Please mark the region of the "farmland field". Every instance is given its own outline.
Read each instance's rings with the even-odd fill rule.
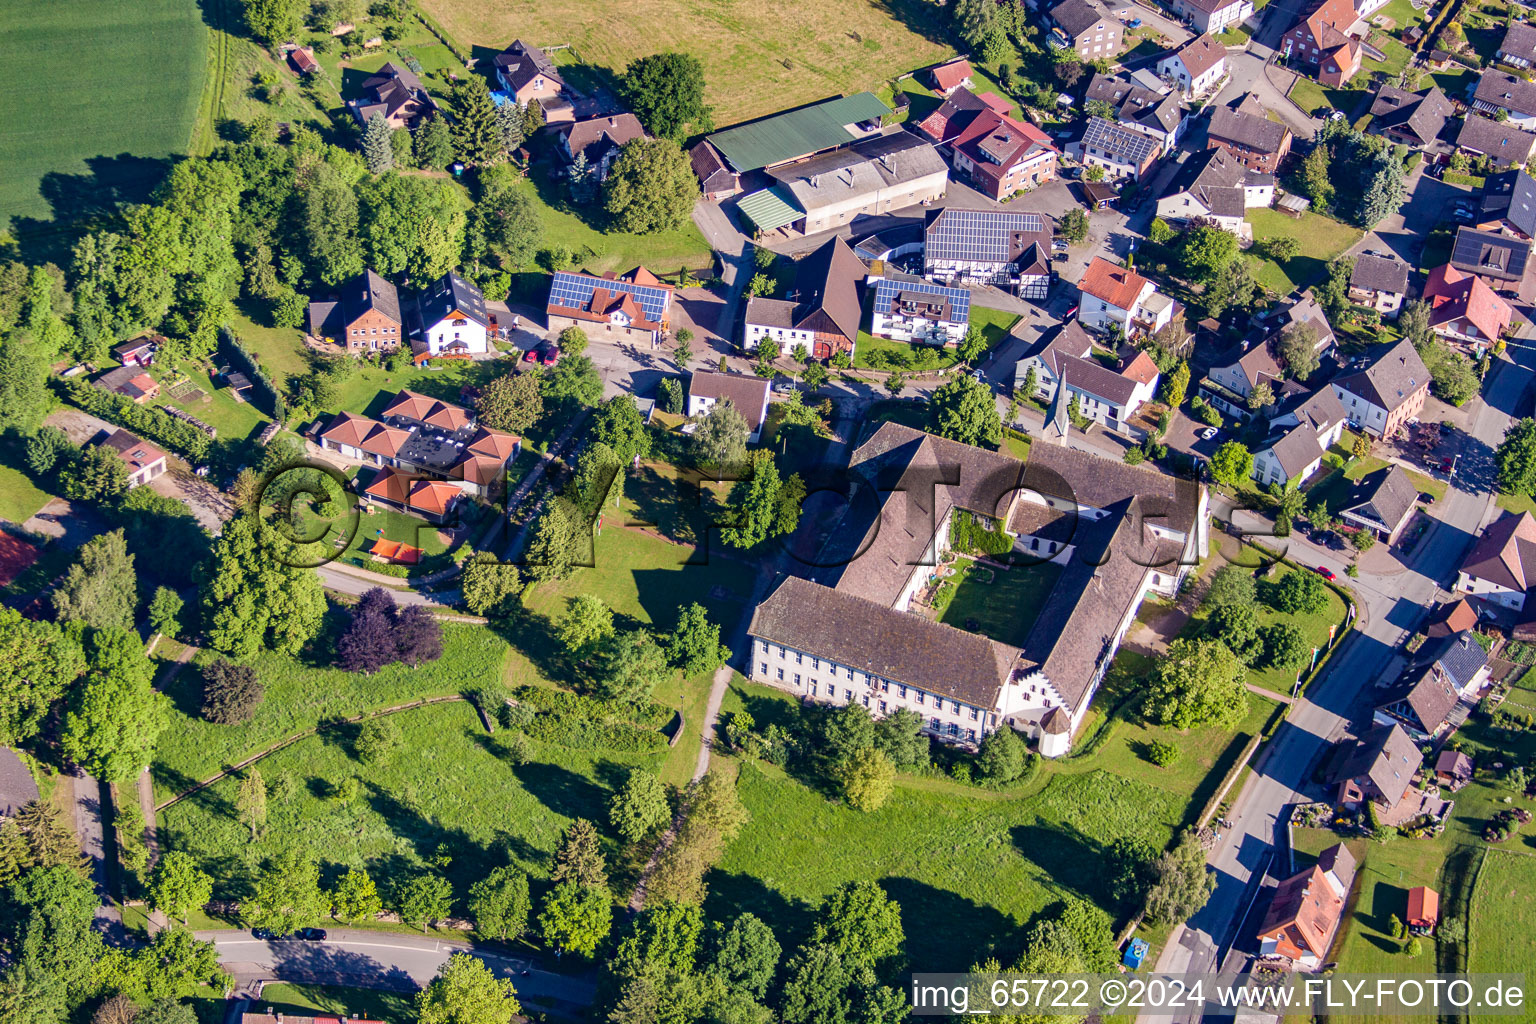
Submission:
[[[953,51],[943,40],[942,7],[912,0],[879,3],[868,0],[831,0],[775,4],[701,3],[694,0],[648,0],[624,6],[624,17],[614,17],[611,6],[566,0],[531,5],[516,0],[426,0],[421,6],[479,58],[503,49],[517,37],[538,46],[570,45],[584,62],[616,75],[633,59],[665,50],[684,50],[703,60],[715,122],[722,126],[835,95],[876,87],[889,78],[941,60]]]
[[[1519,849],[1491,849],[1478,877],[1472,900],[1472,911],[1468,929],[1471,940],[1468,971],[1507,972],[1516,965],[1529,965],[1536,961],[1536,939],[1530,926],[1536,911],[1536,857],[1530,856],[1531,844],[1523,839],[1518,842]],[[1522,1019],[1530,1022],[1534,1016],[1528,1011]]]
[[[0,228],[28,228],[33,220],[72,219],[114,202],[139,198],[161,178],[165,157],[186,151],[197,112],[207,56],[207,33],[194,0],[137,0],[132,5],[101,0],[52,3],[0,0],[0,94],[7,98],[7,116],[0,120]]]

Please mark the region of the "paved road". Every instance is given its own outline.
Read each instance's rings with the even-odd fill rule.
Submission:
[[[575,977],[540,969],[535,959],[426,936],[338,929],[331,929],[325,942],[271,941],[255,939],[246,931],[219,930],[197,932],[195,937],[215,943],[222,965],[234,975],[238,987],[246,987],[259,980],[278,980],[406,991],[425,987],[454,952],[470,952],[484,961],[499,977],[512,978],[523,1003],[560,1012],[562,1016],[573,1016],[594,1001],[596,988],[592,977]]]
[[[71,779],[74,802],[74,819],[75,829],[83,853],[88,857],[92,880],[99,898],[99,904],[94,915],[93,928],[112,945],[119,945],[125,940],[120,911],[112,902],[107,883],[104,836],[104,787],[100,781],[84,773]]]
[[[1391,679],[1399,659],[1396,650],[1440,596],[1485,520],[1497,513],[1492,501],[1493,453],[1531,382],[1536,359],[1529,350],[1518,350],[1519,363],[1498,362],[1462,444],[1462,456],[1448,495],[1434,507],[1435,524],[1420,544],[1410,569],[1381,579],[1363,575],[1354,587],[1363,607],[1361,627],[1346,640],[1330,665],[1297,704],[1259,759],[1228,817],[1235,823],[1210,854],[1218,878],[1218,888],[1209,903],[1180,930],[1159,957],[1158,971],[1210,971],[1238,936],[1233,933],[1274,850],[1283,849],[1283,830],[1278,828],[1290,804],[1322,795],[1309,783],[1315,766],[1331,746],[1372,705],[1373,685]],[[1284,875],[1290,866],[1280,858],[1272,874]]]

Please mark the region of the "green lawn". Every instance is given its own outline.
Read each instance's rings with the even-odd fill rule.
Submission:
[[[309,362],[306,355],[300,330],[268,327],[240,308],[233,308],[227,323],[233,333],[253,356],[279,389],[283,389],[289,376],[301,376],[309,372]],[[267,313],[253,309],[248,312],[257,314],[264,320]]]
[[[414,997],[409,995],[354,988],[279,983],[265,985],[260,999],[251,1004],[254,1012],[264,1012],[269,1006],[278,1012],[293,1014],[320,1011],[346,1018],[355,1014],[390,1024],[412,1024],[416,1021]]]
[[[1536,918],[1536,859],[1528,838],[1519,844],[1521,849],[1490,849],[1479,873],[1473,896],[1469,931],[1471,943],[1468,971],[1497,973],[1536,963],[1536,934],[1530,926]],[[1523,1019],[1529,1021],[1533,1017],[1528,1013]],[[1505,846],[1516,847],[1512,841]]]
[[[24,456],[20,445],[8,440],[0,444],[0,518],[18,524],[23,523],[43,507],[51,496],[33,483],[30,472],[25,469]]]
[[[154,367],[151,374],[161,383],[161,393],[155,403],[179,408],[215,428],[219,439],[243,440],[260,431],[271,419],[261,408],[270,406],[270,399],[254,387],[246,392],[252,401],[237,401],[228,387],[212,379],[207,367],[199,363],[184,362],[172,367]],[[170,384],[186,377],[186,385],[201,392],[200,396],[193,394],[188,400],[179,399],[171,394]]]
[[[1479,72],[1453,65],[1450,70],[1439,72],[1420,77],[1418,84],[1419,88],[1427,88],[1431,83],[1439,87],[1448,97],[1465,101],[1469,97],[1469,92],[1479,79]]]
[[[1416,24],[1421,23],[1424,19],[1423,12],[1417,9],[1407,0],[1392,0],[1377,12],[1377,16],[1389,19],[1394,23],[1392,31],[1401,32]]]
[[[503,676],[509,645],[493,632],[476,626],[443,625],[444,654],[441,659],[414,669],[396,664],[367,677],[331,667],[335,638],[346,616],[334,609],[328,630],[312,644],[312,653],[300,660],[267,651],[252,661],[266,696],[251,722],[241,725],[219,725],[205,721],[200,714],[201,674],[190,668],[181,672],[167,690],[176,706],[170,724],[160,738],[152,770],[157,788],[157,798],[162,800],[277,741],[326,721],[427,696],[459,693],[471,687],[495,682]],[[197,655],[197,665],[213,658],[207,651]]]
[[[1412,57],[1412,53],[1407,46],[1394,38],[1381,34],[1373,42],[1388,58],[1384,61],[1377,61],[1368,57],[1362,57],[1362,68],[1369,70],[1383,72],[1395,78],[1406,68]]]
[[[6,96],[8,113],[0,122],[0,228],[24,232],[41,227],[30,219],[72,221],[105,212],[119,199],[143,200],[164,174],[169,157],[186,151],[197,111],[207,52],[207,32],[195,0],[144,0],[131,4],[100,0],[40,4],[21,0],[0,0],[0,95]]]
[[[1370,474],[1389,465],[1385,460],[1372,456],[1361,458],[1352,458],[1342,470],[1333,470],[1310,487],[1307,491],[1308,505],[1323,499],[1332,514],[1337,515],[1347,504],[1353,483]],[[1445,482],[1414,471],[1406,471],[1419,491],[1432,494],[1437,501],[1443,499],[1446,493]],[[1347,433],[1341,443],[1332,450],[1348,451],[1352,436]]]
[[[1282,295],[1315,283],[1325,275],[1328,262],[1357,242],[1363,233],[1359,229],[1309,211],[1297,220],[1273,208],[1248,210],[1248,220],[1252,227],[1255,243],[1281,237],[1293,238],[1301,244],[1301,254],[1283,265],[1264,259],[1256,275],[1260,284]]]
[[[1291,568],[1282,564],[1273,569],[1273,574],[1260,584],[1260,600],[1255,607],[1260,628],[1279,622],[1288,622],[1300,627],[1312,645],[1323,649],[1318,654],[1319,661],[1325,656],[1330,625],[1342,627],[1346,614],[1347,607],[1343,599],[1331,589],[1327,589],[1328,601],[1323,610],[1314,614],[1281,614],[1264,601],[1265,588],[1277,583],[1291,572],[1307,572],[1311,570]],[[1297,669],[1272,667],[1249,667],[1246,681],[1270,691],[1288,696],[1293,692],[1297,677]],[[1209,610],[1202,607],[1192,617],[1188,628],[1191,633],[1202,631]]]
[[[961,567],[957,579],[944,585],[953,589],[939,599],[948,602],[939,620],[958,628],[975,630],[1001,642],[1022,647],[1038,615],[1060,574],[1060,566],[1050,563],[1033,566],[1015,566],[1005,571],[963,559],[956,563]]]
[[[1239,24],[1234,24],[1214,37],[1223,46],[1234,47],[1246,45],[1252,34]]]
[[[1305,113],[1312,114],[1319,106],[1332,105],[1322,86],[1312,80],[1302,77],[1298,77],[1287,94]]]

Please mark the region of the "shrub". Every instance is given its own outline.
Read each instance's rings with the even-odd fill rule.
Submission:
[[[1152,741],[1146,745],[1146,754],[1149,761],[1160,767],[1168,767],[1179,759],[1181,752],[1174,744],[1158,741]]]

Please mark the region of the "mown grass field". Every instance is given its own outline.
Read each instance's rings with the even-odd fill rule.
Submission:
[[[5,443],[0,445],[0,518],[19,524],[24,522],[42,508],[50,499],[50,495],[34,484],[30,473],[25,467],[24,453],[20,444]]]
[[[1521,841],[1519,849],[1491,849],[1479,873],[1472,899],[1472,913],[1468,928],[1471,940],[1468,971],[1496,973],[1527,968],[1536,961],[1536,934],[1530,926],[1536,918],[1536,860],[1529,842]],[[1527,1005],[1527,1012],[1521,1019],[1525,1021],[1536,1019],[1536,1012]]]
[[[39,4],[23,0],[0,0],[0,95],[6,96],[6,116],[0,119],[0,228],[37,227],[14,219],[75,220],[123,197],[138,197],[159,181],[166,157],[186,151],[196,117],[207,55],[207,33],[195,0],[143,0],[130,4],[99,0]]]
[[[705,65],[709,99],[717,125],[723,126],[831,96],[875,87],[888,78],[940,60],[953,52],[944,40],[943,8],[913,0],[880,3],[869,0],[833,0],[776,4],[705,3],[694,0],[645,0],[625,7],[625,17],[615,18],[607,6],[570,0],[531,5],[512,0],[428,0],[421,6],[463,44],[473,46],[476,57],[492,55],[518,38],[543,47],[569,44],[586,64],[616,75],[637,57],[668,50],[682,50],[697,56]]]
[[[1313,283],[1325,275],[1328,262],[1355,243],[1362,233],[1359,229],[1308,211],[1300,219],[1292,218],[1276,209],[1266,208],[1248,210],[1248,220],[1252,226],[1255,243],[1279,237],[1293,238],[1302,245],[1301,254],[1282,265],[1265,258],[1255,275],[1260,284],[1283,295]],[[1306,103],[1302,103],[1303,109],[1310,109]]]
[[[1327,602],[1322,611],[1314,614],[1285,614],[1276,610],[1265,601],[1266,588],[1277,583],[1290,573],[1310,571],[1281,566],[1265,581],[1260,582],[1259,600],[1254,606],[1260,628],[1282,622],[1292,623],[1301,629],[1311,644],[1321,649],[1318,655],[1319,662],[1325,656],[1330,625],[1339,627],[1341,636],[1347,608],[1344,600],[1331,589],[1326,589]],[[1247,672],[1247,682],[1280,694],[1290,696],[1296,682],[1297,670],[1293,668],[1250,667]],[[1202,632],[1209,610],[1201,607],[1192,617],[1186,635],[1196,635]]]

